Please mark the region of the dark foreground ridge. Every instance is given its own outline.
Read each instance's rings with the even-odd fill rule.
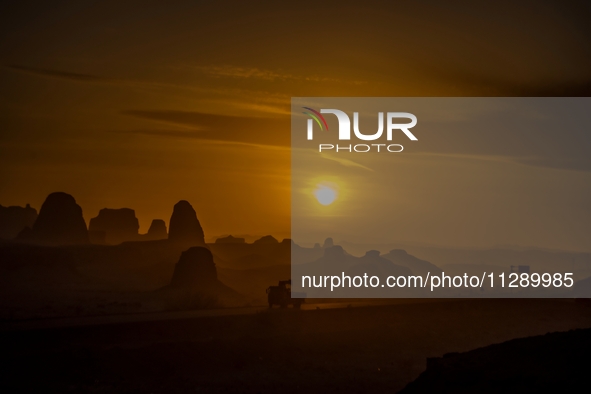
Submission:
[[[419,303],[334,309],[304,310],[278,309],[245,315],[168,319],[141,322],[0,332],[0,393],[186,393],[190,392],[269,393],[396,393],[425,371],[427,358],[453,352],[463,352],[521,337],[527,337],[591,326],[591,315],[587,306],[570,300],[497,300],[423,301]],[[550,387],[562,387],[554,392],[567,393],[571,382],[587,382],[581,371],[589,370],[589,329],[557,334],[515,341],[466,353],[478,355],[472,360],[480,371],[474,375],[470,365],[453,364],[459,369],[443,369],[450,377],[449,393],[464,392],[481,393],[480,377],[496,379],[505,371],[508,377],[504,385],[491,386],[490,392],[507,393],[511,384],[522,390],[538,366],[543,377],[538,377]],[[445,392],[425,389],[422,382],[438,369],[430,370],[404,392]],[[507,346],[514,349],[513,353],[504,352]],[[462,380],[468,389],[462,391]]]
[[[591,329],[581,329],[566,332],[554,333],[534,337],[517,339],[463,353],[451,353],[439,358],[431,358],[427,360],[427,370],[400,392],[402,394],[425,393],[529,393],[550,392],[554,393],[573,392],[589,392],[589,372],[591,368]]]

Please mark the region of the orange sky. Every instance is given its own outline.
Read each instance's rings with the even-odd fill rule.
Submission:
[[[302,98],[293,100],[292,141],[292,237],[297,244],[311,245],[330,236],[337,242],[371,245],[412,244],[473,247],[507,245],[581,251],[590,251],[591,223],[591,134],[591,98]],[[336,108],[350,115],[356,112],[360,128],[365,135],[376,133],[377,113],[403,109],[415,115],[419,122],[410,130],[418,140],[412,141],[400,131],[392,132],[389,141],[384,135],[373,141],[360,140],[353,134],[348,141],[336,138],[340,128],[334,115],[324,114],[328,129],[322,130],[317,124],[312,139],[308,140],[306,123],[310,117],[301,113],[302,107]],[[331,190],[333,194],[322,202],[313,193],[320,188]],[[393,149],[399,153],[389,153],[384,146],[389,144],[401,144]],[[383,144],[379,152],[364,144]],[[341,147],[319,151],[319,145]],[[349,144],[359,148],[348,153]]]
[[[173,5],[157,2],[81,2],[53,5],[21,1],[1,5],[0,134],[0,205],[40,205],[48,193],[62,190],[75,196],[88,222],[102,208],[135,208],[143,233],[153,218],[169,219],[174,202],[184,198],[193,204],[208,236],[224,234],[273,234],[281,238],[289,235],[290,212],[289,133],[289,103],[292,96],[512,96],[588,95],[591,90],[591,61],[589,1],[564,4],[558,1],[490,2],[490,6],[466,1],[387,2],[383,1],[302,3],[264,2],[177,2]]]

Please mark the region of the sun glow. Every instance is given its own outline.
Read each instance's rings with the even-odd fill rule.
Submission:
[[[326,206],[332,204],[336,200],[337,196],[337,191],[332,187],[323,184],[319,184],[316,188],[313,193],[319,203]]]

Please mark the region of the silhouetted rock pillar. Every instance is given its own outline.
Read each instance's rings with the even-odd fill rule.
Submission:
[[[150,227],[147,234],[147,239],[153,240],[166,239],[168,236],[166,225],[164,220],[160,219],[154,219],[151,223]]]
[[[82,213],[82,209],[76,202],[73,196],[62,192],[56,192],[50,194],[43,203],[38,216],[29,235],[30,241],[48,244],[85,244],[89,243],[89,237],[85,221]]]
[[[192,247],[183,252],[175,268],[171,282],[171,286],[175,288],[202,288],[210,286],[217,283],[217,272],[212,253],[206,247]]]
[[[19,206],[4,207],[0,204],[0,238],[7,239],[13,239],[22,231],[27,227],[30,229],[33,225],[37,217],[37,211],[28,204],[24,208]]]
[[[181,199],[174,207],[172,215],[170,220],[169,227],[168,239],[173,242],[185,245],[190,245],[194,246],[201,245],[205,245],[204,234],[203,230],[199,222],[195,211],[189,202]]]
[[[90,219],[89,226],[89,231],[94,232],[103,231],[105,234],[105,242],[108,244],[118,244],[127,241],[134,241],[138,239],[139,222],[135,215],[135,210],[127,208],[115,209],[104,208],[100,210],[98,216]]]

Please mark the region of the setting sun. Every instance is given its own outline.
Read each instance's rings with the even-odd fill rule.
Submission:
[[[326,206],[332,204],[336,200],[337,196],[337,191],[330,187],[326,185],[318,185],[316,189],[314,190],[314,194],[319,203]]]

